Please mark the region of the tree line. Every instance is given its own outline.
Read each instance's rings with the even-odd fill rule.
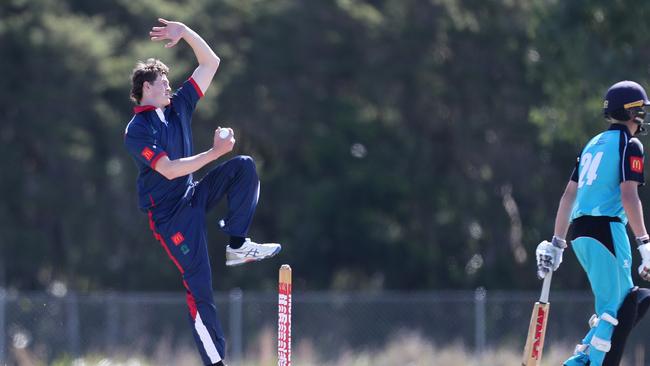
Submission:
[[[235,153],[254,156],[262,182],[261,199],[250,236],[283,243],[284,250],[277,260],[234,269],[224,268],[225,236],[216,229],[223,205],[211,215],[210,246],[216,289],[235,287],[274,289],[279,263],[291,263],[297,288],[346,290],[492,288],[535,289],[534,247],[550,236],[557,202],[572,170],[576,155],[589,136],[607,127],[601,115],[602,98],[609,84],[630,78],[648,87],[650,54],[647,18],[650,6],[631,1],[381,0],[264,1],[252,0],[149,0],[145,1],[11,0],[0,3],[0,62],[5,72],[0,80],[0,155],[3,159],[0,214],[0,284],[17,290],[44,289],[58,280],[77,290],[178,290],[179,275],[149,231],[146,216],[136,209],[135,166],[123,147],[123,132],[133,112],[129,97],[130,72],[136,61],[156,56],[171,66],[170,80],[178,86],[196,65],[193,54],[185,43],[169,50],[147,38],[158,16],[185,22],[205,38],[222,60],[213,85],[199,106],[193,122],[196,150],[208,148],[215,126],[231,126],[237,134]],[[572,253],[567,253],[557,287],[586,288],[586,282]]]

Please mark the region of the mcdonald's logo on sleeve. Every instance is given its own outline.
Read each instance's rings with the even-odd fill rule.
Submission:
[[[630,158],[630,168],[632,172],[638,173],[642,173],[643,171],[643,160],[641,157],[633,156],[631,157]]]
[[[155,154],[153,150],[152,151],[149,147],[145,147],[142,151],[141,154],[147,161],[151,161]]]

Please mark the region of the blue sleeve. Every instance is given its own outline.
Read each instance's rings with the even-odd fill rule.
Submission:
[[[633,138],[628,141],[623,158],[622,170],[623,172],[622,181],[635,181],[641,184],[645,184],[643,171],[644,169],[644,159],[643,146],[639,139]]]
[[[159,159],[167,154],[166,153],[155,140],[153,133],[145,124],[140,121],[133,119],[127,126],[125,133],[125,146],[129,153],[136,161],[145,165],[155,170],[155,166]]]
[[[190,121],[192,113],[196,107],[198,101],[203,95],[202,91],[194,79],[190,77],[189,79],[184,82],[178,90],[172,95],[172,105],[176,111],[180,113],[183,120]]]

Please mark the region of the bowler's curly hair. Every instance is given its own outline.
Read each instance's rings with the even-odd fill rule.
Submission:
[[[139,104],[142,98],[142,91],[144,81],[151,83],[160,75],[167,75],[169,71],[169,68],[159,60],[154,58],[150,58],[145,61],[138,61],[131,75],[132,86],[130,94],[130,98],[137,104]]]

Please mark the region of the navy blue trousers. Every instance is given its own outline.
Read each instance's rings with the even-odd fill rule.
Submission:
[[[229,235],[245,237],[252,221],[259,195],[259,181],[253,159],[247,156],[237,156],[215,167],[201,180],[195,184],[194,188],[170,210],[160,212],[154,207],[149,211],[150,225],[155,237],[161,244],[182,275],[189,312],[189,319],[197,346],[203,361],[208,366],[225,358],[225,339],[213,297],[211,269],[207,246],[206,213],[226,195],[229,210],[223,221],[222,230]]]

